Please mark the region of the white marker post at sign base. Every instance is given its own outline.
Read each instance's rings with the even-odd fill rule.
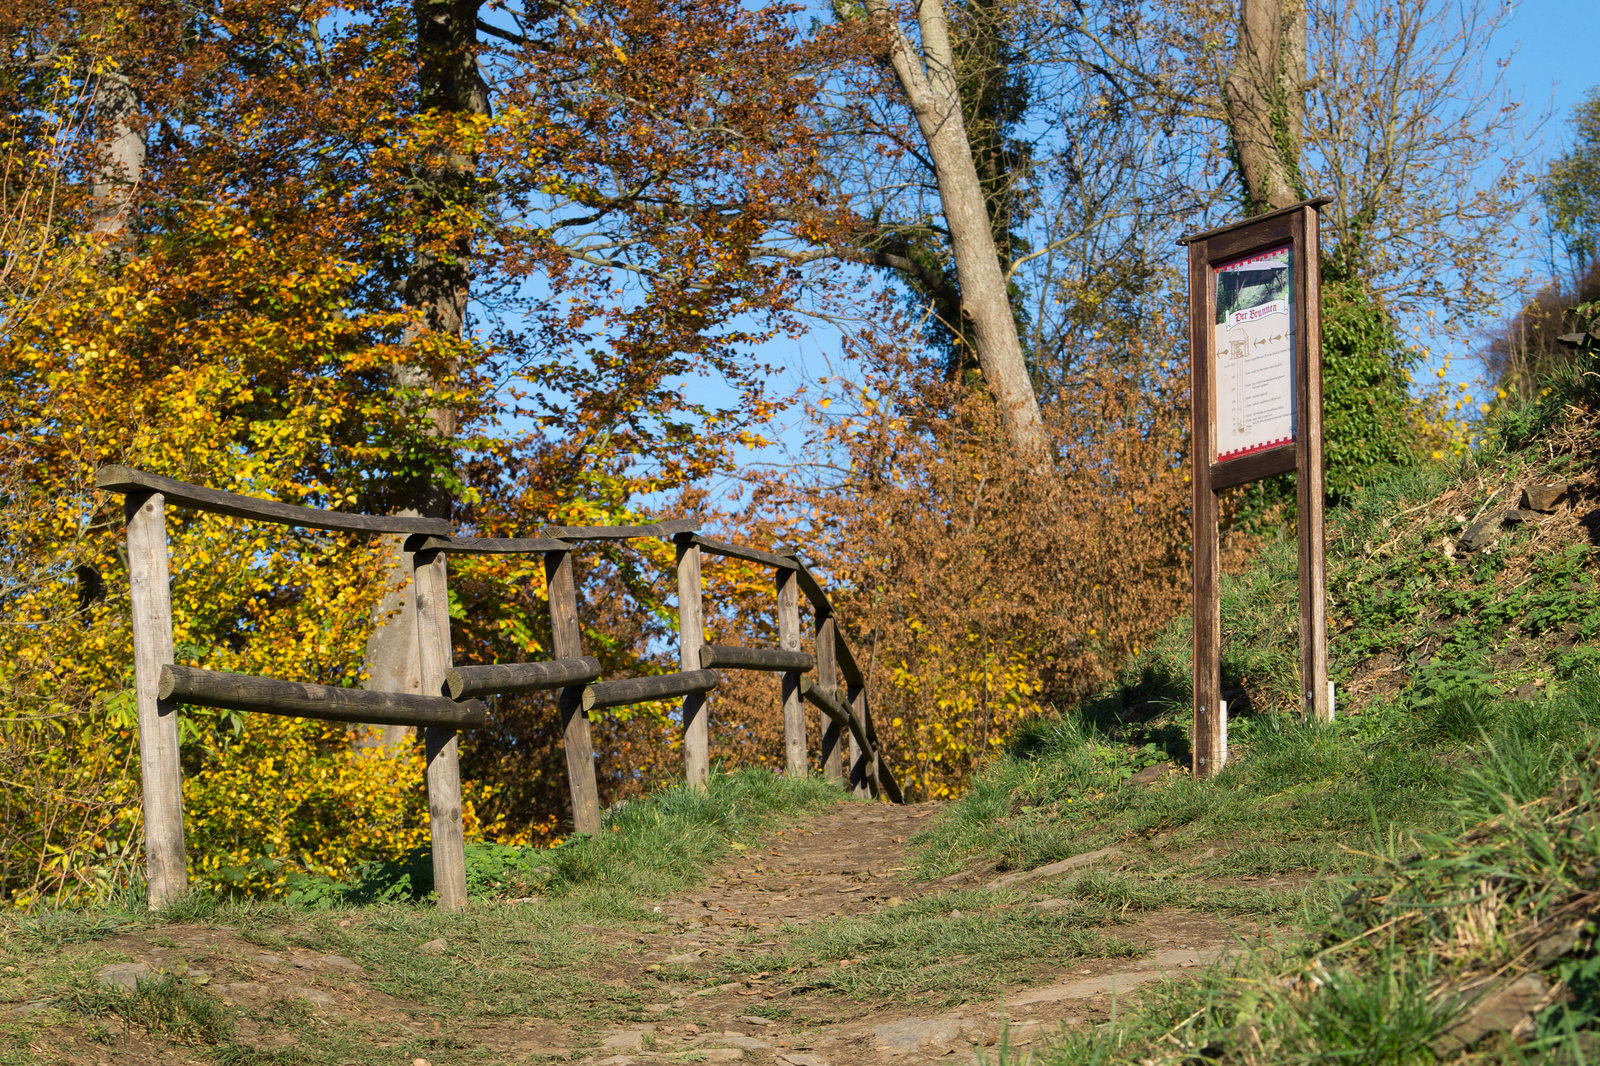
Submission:
[[[1216,769],[1220,771],[1227,763],[1228,753],[1228,705],[1226,700],[1221,700],[1219,708],[1220,740],[1220,756],[1217,761]]]

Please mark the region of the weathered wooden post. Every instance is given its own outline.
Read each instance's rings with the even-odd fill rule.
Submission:
[[[127,493],[124,502],[130,588],[132,632],[149,906],[154,910],[188,892],[179,753],[179,727],[176,701],[159,699],[162,667],[174,663],[165,503],[162,493]]]
[[[803,778],[808,775],[806,725],[800,692],[801,671],[789,670],[781,674],[781,688],[785,743],[785,774],[792,778]],[[795,652],[800,651],[800,630],[797,575],[794,570],[778,569],[776,573],[777,609],[777,624],[780,649]]]
[[[816,655],[817,685],[829,691],[838,691],[838,669],[836,643],[837,625],[832,613],[818,609],[815,616],[814,644]],[[822,715],[824,722],[821,745],[821,762],[825,777],[831,782],[842,784],[845,780],[845,771],[842,765],[844,730],[829,717]]]
[[[467,903],[464,856],[458,732],[448,727],[428,726],[423,728],[434,882],[440,908],[460,911]],[[447,676],[452,668],[445,553],[434,549],[413,553],[413,582],[422,696],[444,697]]]
[[[593,751],[587,714],[583,705],[586,685],[574,684],[560,689],[558,704],[563,726],[564,746],[572,801],[575,833],[591,834],[600,832],[601,819]],[[553,652],[558,659],[582,657],[582,642],[576,607],[576,590],[570,549],[547,551],[544,556],[552,631]]]
[[[678,609],[680,632],[680,669],[684,672],[700,670],[700,650],[704,642],[704,635],[700,546],[692,542],[692,535],[680,535],[675,538]],[[681,706],[686,782],[693,787],[706,788],[709,778],[709,730],[707,712],[708,693],[701,691],[685,695]]]
[[[854,795],[867,796],[871,794],[870,781],[872,777],[872,769],[870,757],[857,740],[853,730],[849,746],[849,782]],[[850,685],[847,695],[847,706],[862,735],[865,735],[867,708],[865,687],[861,685]]]

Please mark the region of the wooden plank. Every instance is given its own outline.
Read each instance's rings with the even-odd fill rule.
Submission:
[[[1286,225],[1293,225],[1292,217],[1307,208],[1314,208],[1334,202],[1331,196],[1318,196],[1289,206],[1262,213],[1243,220],[1180,237],[1177,242],[1181,246],[1190,246],[1245,229],[1270,219],[1282,219]]]
[[[781,674],[781,693],[785,743],[785,772],[788,777],[800,779],[808,776],[808,763],[805,713],[801,703],[800,687],[801,673],[792,669]],[[799,576],[803,569],[796,571],[776,571],[777,627],[780,647],[785,650],[798,652],[800,648],[800,630],[798,596]]]
[[[440,908],[447,911],[462,910],[467,904],[458,732],[448,727],[427,726],[424,735],[434,886]],[[417,597],[416,614],[422,696],[437,698],[442,695],[452,659],[445,552],[425,551],[415,554],[413,577]]]
[[[791,671],[809,671],[815,666],[815,657],[808,652],[776,649],[713,645],[703,645],[699,651],[697,666],[702,669],[721,668],[759,670],[776,672]]]
[[[709,691],[719,683],[720,677],[715,670],[694,670],[665,674],[598,682],[585,689],[582,704],[585,710],[631,705],[652,700],[670,698]]]
[[[1319,219],[1312,206],[1302,208],[1297,218],[1296,301],[1300,309],[1295,327],[1301,332],[1298,348],[1300,424],[1295,447],[1297,463],[1297,513],[1299,564],[1299,627],[1303,713],[1317,722],[1332,722],[1333,712],[1328,676],[1326,580],[1324,531],[1323,404],[1321,373]]]
[[[697,516],[642,525],[573,527],[563,526],[545,527],[545,535],[568,541],[619,540],[650,537],[671,538],[678,534],[695,532],[702,523],[702,519]]]
[[[676,570],[680,643],[680,671],[688,672],[699,667],[704,644],[701,560],[703,546],[697,537],[682,534],[676,541]],[[706,789],[709,779],[709,732],[707,695],[700,691],[691,691],[683,695],[680,718],[684,732],[685,781],[691,788]]]
[[[445,684],[449,697],[457,700],[472,696],[540,691],[587,683],[599,677],[602,665],[593,656],[537,662],[470,666],[452,668],[446,675]]]
[[[1210,469],[1210,486],[1215,491],[1296,470],[1298,444],[1290,444],[1282,447],[1219,463],[1212,463]]]
[[[554,538],[512,538],[429,536],[415,546],[415,550],[433,550],[456,554],[505,554],[538,553],[569,550],[572,544]]]
[[[168,503],[209,512],[276,524],[349,532],[447,535],[453,532],[452,524],[445,520],[408,516],[374,516],[304,507],[196,486],[120,465],[108,465],[96,470],[96,486],[102,490],[140,498],[151,492],[160,493]]]
[[[1212,402],[1213,328],[1209,313],[1214,304],[1214,280],[1208,243],[1203,240],[1190,245],[1191,433],[1192,522],[1193,674],[1192,766],[1195,777],[1207,777],[1221,768],[1222,733],[1218,712],[1220,697],[1220,635],[1218,499],[1210,481],[1214,435]]]
[[[330,721],[415,727],[440,726],[456,729],[482,727],[487,721],[486,707],[479,701],[456,702],[446,698],[319,685],[168,664],[160,672],[159,693],[174,703]]]
[[[800,565],[795,558],[752,548],[742,547],[696,534],[681,534],[676,538],[680,543],[685,541],[699,546],[704,552],[714,555],[746,561],[784,570],[797,570]]]
[[[815,617],[814,646],[816,653],[816,684],[823,689],[832,690],[838,686],[837,643],[837,624],[833,616],[819,613]],[[842,785],[845,779],[845,768],[842,762],[844,738],[848,731],[847,724],[828,718],[823,726],[820,759],[825,778],[830,781]]]
[[[129,570],[135,683],[149,907],[156,909],[179,898],[188,892],[179,752],[177,703],[160,695],[162,670],[174,661],[164,496],[158,492],[129,491],[124,498],[125,528]]]
[[[557,700],[563,728],[563,741],[573,810],[574,832],[578,834],[597,834],[601,827],[601,815],[589,722],[583,703],[586,686],[577,684],[563,687]],[[558,658],[578,658],[583,656],[581,635],[576,606],[576,592],[570,551],[546,552],[544,559],[552,630],[552,649]]]

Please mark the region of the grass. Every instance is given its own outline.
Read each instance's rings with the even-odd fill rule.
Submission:
[[[1024,894],[1001,895],[979,890],[944,893],[900,904],[866,917],[836,919],[799,930],[782,948],[744,960],[726,971],[729,976],[765,971],[784,973],[794,994],[814,992],[841,994],[857,1000],[889,998],[936,1008],[995,993],[1006,984],[1084,957],[1123,958],[1138,955],[1140,949],[1097,928],[1120,920],[1119,910],[1104,898],[1089,895],[1065,908],[1045,912],[1018,905]]]
[[[1142,790],[1124,784],[1155,749],[1179,764],[1188,759],[1188,628],[1178,624],[1129,666],[1118,686],[1025,733],[924,838],[923,873],[944,874],[985,858],[1019,870],[1113,843],[1140,857],[1135,870],[1087,875],[1059,891],[1208,908],[1218,887],[1231,897],[1239,876],[1283,875],[1302,884],[1300,934],[1248,953],[1201,978],[1158,986],[1104,1025],[1065,1032],[1043,1051],[1001,1052],[1000,1061],[1048,1065],[1375,1062],[1600,1062],[1600,961],[1594,946],[1600,903],[1600,559],[1592,532],[1569,519],[1505,530],[1489,552],[1458,557],[1454,539],[1474,518],[1514,503],[1517,485],[1593,469],[1595,427],[1565,391],[1536,410],[1509,412],[1495,436],[1503,450],[1452,468],[1433,467],[1367,490],[1330,519],[1331,651],[1345,715],[1327,727],[1279,713],[1295,705],[1293,553],[1289,544],[1270,545],[1254,570],[1224,581],[1224,686],[1243,688],[1253,709],[1233,717],[1229,768],[1208,782],[1180,778]],[[1492,994],[1520,975],[1537,973],[1552,992],[1514,1033],[1461,1030],[1476,996]],[[1264,915],[1287,917],[1295,901],[1276,891],[1257,901]]]
[[[1600,910],[1600,771],[1588,751],[1541,758],[1545,792],[1532,800],[1523,799],[1532,780],[1521,755],[1481,761],[1453,806],[1471,832],[1396,834],[1371,870],[1354,880],[1358,891],[1331,920],[1322,938],[1281,951],[1256,951],[1235,968],[1215,970],[1198,982],[1172,982],[1107,1026],[1068,1033],[1038,1063],[1175,1064],[1207,1059],[1243,1063],[1331,1062],[1428,1063],[1466,1051],[1480,1062],[1593,1061],[1594,1044],[1581,1035],[1600,1019],[1600,963],[1594,956],[1591,920]],[[1466,1050],[1450,1035],[1477,993],[1501,987],[1518,975],[1542,969],[1569,991],[1534,1013],[1517,1043],[1493,1032]],[[1571,939],[1546,950],[1566,930]]]
[[[471,1035],[501,1026],[559,1023],[580,1034],[598,1025],[639,1022],[658,985],[618,944],[628,938],[587,935],[594,932],[655,931],[661,921],[642,901],[689,887],[734,847],[829,803],[846,802],[836,787],[821,781],[793,781],[755,770],[713,777],[707,792],[677,787],[609,811],[602,834],[544,850],[480,849],[474,904],[459,914],[440,913],[427,897],[428,882],[409,861],[368,870],[360,883],[306,890],[297,903],[236,900],[198,891],[152,915],[132,893],[115,909],[43,912],[0,922],[0,1000],[50,1002],[49,1010],[17,1020],[0,1017],[0,1048],[47,1028],[76,1022],[78,1033],[124,1045],[130,1033],[155,1047],[190,1046],[221,1063],[374,1064],[448,1055],[450,1063],[495,1063],[498,1053]],[[216,957],[223,969],[240,970],[253,952],[340,954],[363,967],[362,977],[320,973],[295,980],[374,999],[369,1014],[316,1015],[291,995],[253,1010],[227,1005],[223,991],[201,988],[177,975],[160,974],[131,993],[98,987],[92,976],[101,965],[129,958],[116,939],[128,935],[146,945]],[[442,937],[447,949],[439,954],[418,952],[419,945]],[[271,1046],[274,1035],[294,1041],[292,1053]],[[38,1061],[24,1043],[18,1062]],[[539,901],[517,901],[536,885]],[[375,894],[386,902],[358,902]]]

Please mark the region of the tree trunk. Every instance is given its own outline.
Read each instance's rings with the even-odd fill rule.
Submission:
[[[1299,171],[1299,158],[1303,135],[1307,54],[1307,26],[1305,0],[1241,0],[1234,63],[1225,80],[1224,95],[1228,125],[1245,194],[1248,215],[1291,205],[1306,198]]]
[[[134,191],[142,177],[146,152],[145,128],[137,96],[127,76],[119,71],[109,70],[100,77],[95,92],[97,158],[91,193],[93,205],[92,234],[104,241],[117,257],[125,261],[133,253],[133,238],[128,226],[128,212]]]
[[[414,0],[420,95],[423,110],[458,116],[489,114],[488,95],[477,68],[477,13],[481,0]],[[420,322],[405,340],[411,345],[427,334],[463,335],[470,290],[471,232],[461,232],[443,248],[418,243],[404,291],[407,304],[417,312]],[[395,563],[390,574],[390,590],[376,610],[377,622],[365,649],[366,688],[415,693],[420,685],[414,598],[409,587],[410,559],[402,550],[403,538],[388,538]],[[421,168],[426,186],[423,218],[471,195],[477,161],[472,155],[451,151]],[[449,518],[452,502],[447,487],[424,473],[399,486],[400,514]],[[426,366],[405,363],[394,369],[395,384],[422,397],[435,382]],[[435,438],[445,441],[457,430],[454,412],[440,407],[426,411]],[[376,742],[390,748],[407,744],[412,730],[405,727],[382,727]]]
[[[1001,269],[983,189],[966,132],[947,16],[942,0],[918,0],[917,12],[922,48],[920,57],[909,41],[889,0],[867,0],[866,7],[886,35],[888,58],[926,142],[936,175],[960,287],[962,317],[970,322],[981,373],[1001,408],[1010,442],[1018,453],[1047,464],[1049,456],[1048,441],[1016,328],[1005,276]]]

